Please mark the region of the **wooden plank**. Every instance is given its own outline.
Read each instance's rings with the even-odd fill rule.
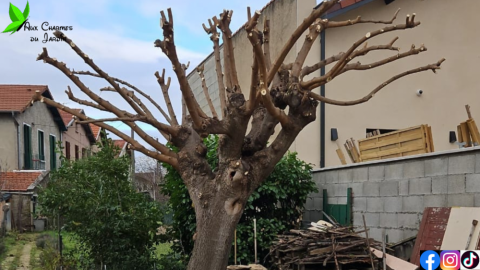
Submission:
[[[344,146],[348,155],[350,158],[353,164],[354,162],[355,164],[355,161],[353,157],[351,152],[347,143],[345,143]]]
[[[351,140],[351,142],[353,146],[352,148],[355,153],[355,154],[357,158],[357,162],[361,162],[362,161],[361,157],[360,152],[357,148],[356,143],[355,145],[355,141],[352,137]]]
[[[472,141],[478,145],[480,145],[480,134],[477,126],[475,122],[476,121],[472,119],[468,119],[470,120],[467,120],[468,129],[469,129],[471,137],[472,137]]]
[[[434,152],[435,151],[434,148],[434,144],[433,139],[432,130],[431,126],[428,126],[428,131],[430,143],[431,149],[430,147],[430,152]]]
[[[414,132],[410,132],[405,134],[406,135],[399,135],[399,133],[397,133],[393,134],[388,137],[384,137],[380,138],[381,137],[370,138],[373,140],[369,141],[360,141],[359,139],[359,145],[360,151],[362,151],[373,148],[382,147],[388,145],[422,138],[424,135],[420,129],[418,130],[414,130]],[[374,141],[373,139],[379,139]]]
[[[386,150],[380,151],[373,153],[362,155],[362,159],[367,159],[375,157],[379,157],[407,152],[419,150],[424,150],[425,148],[423,141],[419,140],[417,140],[412,143],[409,143],[409,145],[400,147],[401,148],[397,148]]]
[[[462,133],[463,142],[465,142],[465,147],[470,147],[471,145],[470,133],[468,127],[467,123],[465,122],[463,122],[459,125],[461,125],[461,129]]]
[[[422,130],[424,135],[422,139],[424,141],[426,150],[428,153],[430,150],[430,142],[428,134],[428,129],[426,125],[422,125]]]
[[[346,165],[347,163],[345,159],[345,157],[341,149],[339,147],[336,151],[339,158],[342,164],[342,165]]]
[[[457,128],[457,139],[458,143],[463,143],[464,141],[463,142],[463,137],[462,132],[461,125],[458,125]]]
[[[416,265],[396,257],[388,254],[385,254],[386,259],[386,265],[392,269],[413,270],[417,270],[418,266]],[[374,248],[371,248],[372,251],[374,255],[378,258],[383,258],[384,253],[381,251]]]
[[[422,126],[419,125],[419,126],[412,127],[396,131],[395,132],[391,132],[386,134],[382,134],[378,136],[379,138],[383,137],[390,136],[393,134],[395,134],[401,132],[406,132],[412,130],[418,129]],[[358,140],[359,143],[365,141],[370,140],[368,139],[362,139]]]

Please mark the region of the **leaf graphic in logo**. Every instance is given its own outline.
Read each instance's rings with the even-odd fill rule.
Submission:
[[[14,5],[10,2],[9,12],[10,18],[12,22],[9,26],[8,24],[7,28],[1,33],[12,32],[11,35],[12,34],[19,30],[25,23],[28,17],[30,10],[28,0],[25,9],[23,13]]]
[[[14,22],[19,21],[23,22],[25,19],[24,15],[23,14],[16,6],[11,3],[10,4],[9,13],[11,21]]]
[[[23,21],[17,21],[13,22],[9,25],[8,24],[7,28],[1,33],[12,32],[12,35],[23,23]]]

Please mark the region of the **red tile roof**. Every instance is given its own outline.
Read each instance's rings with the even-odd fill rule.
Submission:
[[[127,142],[123,140],[113,140],[115,146],[120,147],[118,148],[123,149],[125,146]]]
[[[93,124],[89,124],[93,134],[96,140],[97,140],[98,137],[101,130],[102,129],[98,126]]]
[[[71,114],[62,110],[59,110],[60,114],[65,125],[65,126],[69,126],[68,125],[73,118],[74,116]],[[83,111],[82,109],[72,109],[79,112],[80,113],[84,112]]]
[[[48,91],[48,86],[44,85],[0,85],[0,111],[8,111],[23,112],[29,105],[34,94],[36,90],[39,90],[42,94],[46,91]]]
[[[25,172],[27,171],[15,171],[13,172],[0,172],[0,189],[3,191],[27,191],[30,185],[32,185],[43,173],[39,171]]]

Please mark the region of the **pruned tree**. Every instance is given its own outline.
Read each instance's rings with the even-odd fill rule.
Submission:
[[[264,21],[265,28],[261,30],[257,26],[261,12],[249,13],[245,29],[254,51],[250,86],[248,100],[240,88],[230,24],[233,11],[224,10],[218,17],[208,20],[209,26],[202,25],[213,42],[221,108],[221,112],[216,112],[219,117],[209,117],[200,107],[186,78],[186,65],[180,63],[175,44],[173,13],[169,8],[167,16],[162,10],[160,23],[163,33],[163,40],[155,40],[154,45],[162,50],[170,61],[179,84],[186,110],[181,122],[177,120],[169,95],[170,78],[165,78],[165,72],[155,74],[166,101],[168,114],[146,93],[126,82],[109,75],[104,71],[64,33],[56,31],[55,36],[64,40],[96,73],[73,71],[64,63],[50,56],[45,47],[37,59],[53,66],[65,74],[91,100],[81,100],[68,88],[67,95],[75,102],[114,114],[116,118],[92,119],[38,94],[34,97],[34,101],[40,101],[75,115],[80,123],[94,123],[130,143],[132,148],[160,161],[172,165],[180,174],[195,206],[197,229],[195,245],[188,268],[198,270],[225,269],[233,238],[233,232],[242,214],[246,202],[250,195],[267,177],[303,128],[316,119],[316,109],[319,102],[342,106],[348,106],[367,102],[378,92],[394,81],[411,74],[430,70],[435,72],[444,60],[403,72],[385,81],[361,99],[348,101],[333,100],[314,93],[313,89],[330,82],[346,72],[376,68],[405,57],[412,56],[427,51],[426,47],[422,45],[418,48],[414,46],[402,54],[394,44],[397,38],[386,44],[372,46],[366,43],[374,37],[392,32],[414,28],[421,24],[415,20],[415,14],[407,16],[403,24],[393,24],[398,12],[388,21],[365,20],[360,17],[346,21],[331,21],[320,18],[339,0],[327,0],[311,13],[294,31],[276,56],[270,54],[269,20]],[[321,32],[329,28],[345,27],[362,23],[385,24],[383,28],[365,34],[346,51],[311,66],[304,66],[308,53]],[[104,79],[109,83],[108,90],[118,93],[129,105],[133,111],[124,110],[104,99],[87,87],[77,75],[90,75]],[[201,140],[210,134],[218,134],[220,138],[218,153],[218,168],[213,172],[206,160],[206,147]],[[134,139],[104,122],[121,121],[134,130],[155,151],[151,151]],[[136,122],[143,122],[156,128],[177,148],[178,152],[157,141],[140,127]],[[372,63],[353,62],[359,57],[377,50],[391,50],[395,52],[392,56]],[[305,32],[306,37],[294,63],[285,63],[286,56]],[[141,98],[145,98],[162,113],[167,123],[159,122]],[[306,80],[305,76],[327,65],[332,66],[325,75]],[[223,62],[220,56],[220,38],[222,38],[224,55]],[[271,138],[277,125],[282,126],[276,137]],[[203,78],[203,67],[197,70]],[[251,129],[247,128],[250,121]]]

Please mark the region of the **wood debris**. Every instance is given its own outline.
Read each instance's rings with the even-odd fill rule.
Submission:
[[[355,263],[359,263],[371,266],[371,259],[369,250],[369,246],[381,249],[383,244],[372,239],[367,239],[359,234],[366,232],[365,230],[355,232],[353,227],[327,226],[320,224],[312,223],[312,227],[307,230],[291,230],[287,233],[279,236],[272,246],[270,252],[273,264],[280,270],[295,269],[294,266],[310,264],[316,264],[325,266],[329,264],[333,265],[339,269],[339,265],[343,265]],[[376,265],[382,260],[374,256],[373,260]]]

